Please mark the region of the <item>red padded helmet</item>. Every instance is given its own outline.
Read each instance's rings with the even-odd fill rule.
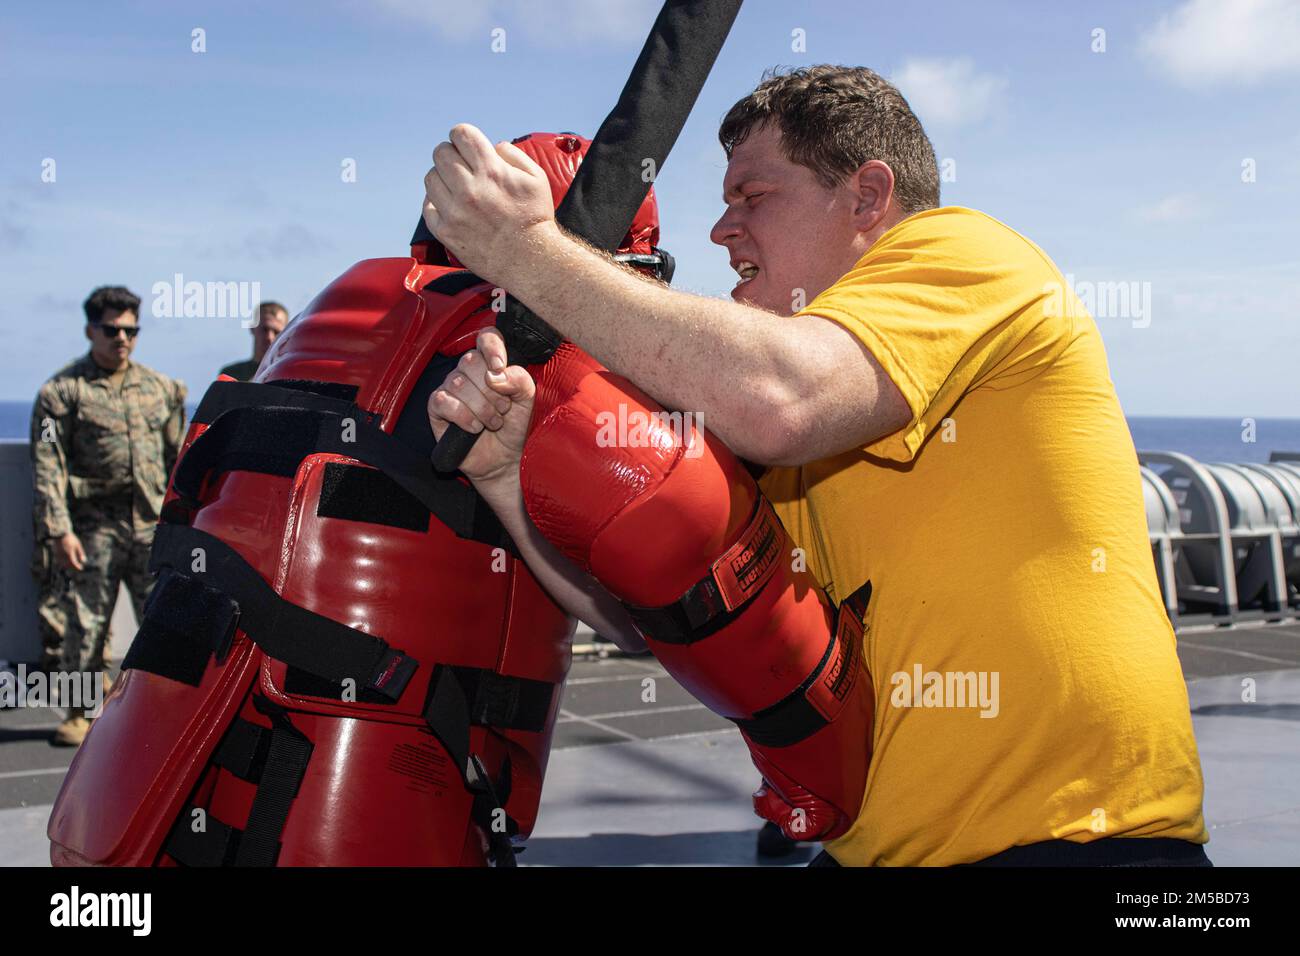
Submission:
[[[546,172],[557,209],[591,143],[589,139],[570,132],[553,133],[535,132],[515,138],[512,143],[524,152]],[[660,231],[656,199],[652,185],[636,214],[630,229],[614,256],[618,260],[649,271],[664,282],[671,281],[674,265],[671,255],[657,246]],[[448,252],[447,257],[450,264],[460,266],[460,262]]]

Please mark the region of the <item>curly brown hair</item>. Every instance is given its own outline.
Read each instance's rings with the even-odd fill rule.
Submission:
[[[791,161],[809,168],[826,188],[834,188],[865,162],[873,159],[885,162],[895,174],[894,200],[907,215],[939,206],[940,185],[934,149],[921,124],[898,89],[869,68],[823,65],[786,70],[766,70],[759,85],[730,109],[719,128],[719,139],[728,157],[754,130],[772,122],[781,133],[784,152]]]

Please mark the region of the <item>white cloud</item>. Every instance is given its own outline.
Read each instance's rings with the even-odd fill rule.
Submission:
[[[1197,208],[1193,197],[1185,194],[1167,196],[1153,204],[1140,207],[1137,211],[1137,216],[1140,221],[1148,223],[1158,223],[1181,222],[1195,218]]]
[[[513,32],[517,28],[529,39],[550,47],[570,45],[575,42],[633,43],[644,39],[661,5],[655,0],[552,0],[546,3],[526,0],[378,0],[379,7],[394,16],[433,30],[454,41],[465,42],[481,39],[484,49],[489,47],[491,30],[504,28],[508,53]]]
[[[1178,82],[1192,87],[1206,87],[1218,84],[1250,84],[1281,75],[1300,72],[1300,2],[1296,0],[1190,0],[1160,20],[1142,40],[1140,49],[1152,59],[1157,68]]]
[[[966,58],[950,59],[909,58],[891,79],[902,92],[923,124],[953,127],[978,123],[993,113],[1000,104],[1007,85],[1006,79],[991,74],[978,72],[972,61]]]

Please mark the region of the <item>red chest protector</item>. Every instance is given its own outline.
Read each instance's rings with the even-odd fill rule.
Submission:
[[[48,829],[55,865],[469,865],[513,862],[510,839],[527,835],[534,823],[574,625],[530,576],[494,517],[462,479],[436,476],[428,462],[433,441],[426,410],[428,397],[491,318],[491,288],[463,271],[404,257],[361,261],[322,292],[276,342],[252,384],[218,380],[205,396],[185,441],[150,562],[159,576],[121,677],[76,756],[55,805]]]

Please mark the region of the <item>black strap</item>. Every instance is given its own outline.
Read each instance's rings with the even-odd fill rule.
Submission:
[[[181,865],[188,867],[219,867],[233,865],[243,831],[221,822],[206,809],[187,804],[176,821],[163,847],[163,851]],[[195,833],[193,825],[195,811],[202,812],[204,819],[204,829]]]
[[[557,686],[552,683],[510,676],[478,668],[438,665],[430,682],[424,710],[425,721],[463,773],[468,763],[470,729],[472,725],[536,732],[544,731]]]
[[[450,673],[464,690],[469,709],[469,722],[497,728],[539,732],[544,730],[556,689],[553,683],[500,674],[490,670],[467,667],[443,665],[439,669]]]
[[[280,840],[292,802],[299,789],[314,747],[305,735],[292,726],[284,709],[261,696],[253,696],[254,707],[273,721],[271,729],[237,718],[221,741],[211,762],[258,787],[243,831],[216,819],[208,809],[187,805],[174,825],[163,850],[181,865],[192,867],[255,866],[274,867],[281,848]],[[204,829],[196,833],[193,827],[195,810],[204,814]]]
[[[705,577],[688,589],[684,595],[671,605],[655,608],[624,604],[637,629],[648,639],[670,645],[684,645],[697,642],[719,631],[742,613],[743,607],[731,612],[726,611],[716,584],[711,577]]]
[[[371,414],[359,408],[354,402],[358,387],[339,383],[311,382],[303,380],[289,380],[272,383],[234,382],[215,381],[208,387],[192,419],[192,424],[210,424],[227,411],[262,404],[312,409],[346,415],[354,413],[364,418]]]
[[[275,865],[280,849],[280,838],[293,800],[297,794],[313,750],[312,742],[292,725],[283,709],[260,697],[254,697],[254,703],[258,710],[272,720],[271,742],[263,771],[235,857],[233,866],[242,867],[267,867]]]
[[[273,733],[271,729],[237,717],[221,740],[212,760],[213,764],[226,770],[242,780],[253,783],[260,782],[268,758]]]
[[[318,516],[397,527],[423,534],[429,530],[430,511],[383,472],[372,468],[350,465],[339,462],[329,462],[325,465],[316,512]]]
[[[162,523],[156,528],[149,570],[159,572],[169,569],[171,577],[184,581],[180,593],[197,593],[196,584],[225,596],[225,604],[216,600],[195,607],[186,617],[172,603],[166,616],[146,614],[146,622],[154,618],[151,628],[142,628],[147,645],[190,642],[198,645],[198,653],[191,653],[189,669],[170,670],[159,664],[167,655],[147,648],[123,667],[134,666],[195,685],[193,659],[197,657],[205,667],[213,634],[236,625],[271,657],[340,685],[350,679],[358,689],[368,688],[396,701],[419,665],[415,659],[391,648],[385,641],[301,607],[281,597],[239,553],[214,536],[194,528]],[[206,606],[219,615],[215,622],[200,616]]]
[[[708,572],[673,603],[660,607],[646,607],[628,604],[624,606],[642,634],[650,641],[674,645],[689,645],[709,637],[735,620],[762,590],[775,572],[782,542],[786,540],[778,520],[766,499],[760,496],[755,502],[746,527],[731,546],[715,560]]]
[[[839,666],[839,672],[833,676],[834,686],[826,690],[831,698],[841,699],[854,679],[862,679],[855,671],[861,651],[855,644],[861,639],[861,627],[872,590],[871,582],[867,582],[862,588],[839,606],[836,613],[836,624],[819,663],[798,687],[780,701],[747,719],[733,719],[734,724],[756,745],[778,748],[790,746],[806,739],[827,725],[827,719],[809,698],[808,693],[815,683],[827,676],[828,666]],[[851,615],[857,627],[846,627],[845,615]]]
[[[516,853],[523,850],[514,846],[512,839],[519,831],[518,823],[504,809],[510,790],[510,762],[508,756],[504,760],[500,779],[494,783],[478,755],[470,755],[466,778],[466,785],[474,796],[470,817],[480,828],[488,840],[490,860],[498,867],[508,868],[517,866]],[[498,819],[504,822],[504,831],[496,826]]]
[[[453,476],[439,476],[427,460],[378,427],[377,416],[341,399],[265,383],[217,382],[210,387],[194,420],[209,423],[207,428],[191,445],[176,466],[172,487],[188,508],[199,509],[204,483],[212,475],[235,469],[287,477],[295,474],[304,458],[312,454],[330,453],[351,457],[378,469],[460,537],[503,547],[518,555],[517,549],[492,510],[484,505],[474,488]]]
[[[240,606],[224,592],[193,577],[177,573],[166,567],[161,570],[145,606],[143,620],[123,662],[123,670],[143,670],[198,687],[211,657],[223,661],[230,647],[240,614]]]
[[[474,795],[472,817],[488,839],[493,861],[498,866],[515,866],[515,850],[510,838],[519,832],[518,823],[504,811],[510,788],[509,759],[502,768],[501,777],[494,783],[479,757],[470,751],[470,728],[475,724],[536,732],[544,730],[556,688],[555,684],[503,675],[480,669],[439,665],[431,680],[424,712],[425,722],[452,759],[467,790]],[[504,814],[505,833],[494,826],[501,818],[497,810]]]
[[[826,725],[827,721],[807,699],[806,692],[824,669],[837,643],[837,636],[832,634],[821,660],[799,687],[777,703],[757,713],[750,719],[733,719],[739,729],[757,745],[777,748],[792,745],[808,738]]]

